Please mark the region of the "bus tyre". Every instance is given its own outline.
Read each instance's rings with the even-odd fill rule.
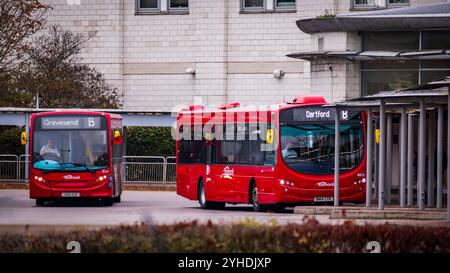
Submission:
[[[267,208],[266,205],[263,205],[259,203],[258,193],[258,189],[255,183],[253,185],[251,189],[251,203],[255,212],[262,212],[266,211]]]
[[[113,200],[114,203],[120,203],[121,201],[121,195],[114,197]]]
[[[199,182],[198,193],[198,198],[200,206],[203,209],[222,209],[225,207],[225,203],[223,202],[219,202],[207,201],[206,198],[205,190],[204,186],[203,181],[200,180]]]
[[[36,200],[36,206],[44,206],[45,204],[45,203],[44,199],[38,198]]]

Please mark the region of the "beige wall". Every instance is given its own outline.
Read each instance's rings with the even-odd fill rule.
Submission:
[[[316,50],[318,35],[311,36],[300,32],[295,23],[297,19],[322,15],[327,12],[332,14],[350,12],[351,0],[297,0],[297,11],[292,13],[241,14],[239,0],[190,0],[189,15],[135,15],[135,0],[42,0],[53,7],[48,16],[48,24],[60,24],[67,29],[92,35],[83,52],[84,62],[91,64],[105,74],[109,82],[124,91],[124,107],[130,109],[170,110],[177,104],[192,104],[195,98],[201,98],[204,103],[216,104],[228,101],[238,101],[244,104],[267,104],[291,99],[296,96],[312,94],[325,96],[328,101],[359,96],[359,68],[357,63],[338,61],[332,64],[307,62],[289,58],[284,55],[294,52]],[[357,49],[360,45],[359,37],[352,33],[326,33],[325,38],[325,48],[334,50]],[[272,72],[278,69],[285,71],[286,75],[281,79],[274,78]],[[412,0],[411,5],[426,3],[443,1]],[[195,69],[196,75],[184,73],[188,67]],[[80,5],[68,5],[68,2],[80,2]]]

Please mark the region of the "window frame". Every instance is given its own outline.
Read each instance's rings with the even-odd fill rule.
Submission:
[[[274,1],[274,5],[273,6],[275,11],[283,11],[296,10],[297,2],[297,0],[294,1],[294,5],[292,6],[278,6],[277,3],[278,0],[272,0]],[[271,0],[266,0],[269,1]]]
[[[357,5],[356,0],[351,0],[351,10],[367,10],[378,9],[379,7],[379,6],[376,1],[377,0],[374,0],[374,3],[372,4],[358,4]]]
[[[290,7],[281,7],[277,6],[276,0],[263,0],[263,7],[251,8],[253,7],[245,7],[245,0],[240,0],[240,14],[248,14],[269,13],[296,13],[297,11],[297,0],[295,0],[294,6]],[[271,2],[272,4],[272,8],[268,10],[268,3]]]
[[[189,0],[187,0],[188,6],[185,8],[181,7],[183,8],[172,8],[171,5],[172,0],[167,0],[167,6],[168,4],[167,10],[170,14],[170,12],[175,13],[180,13],[189,12]]]
[[[157,4],[157,7],[155,8],[142,8],[141,5],[141,0],[136,0],[136,13],[143,14],[156,14],[160,12],[160,0],[156,0]]]
[[[399,7],[410,6],[410,0],[407,1],[409,2],[405,3],[390,3],[390,0],[386,0],[386,7]]]
[[[141,0],[136,0],[135,3],[135,15],[180,15],[189,14],[189,0],[188,1],[188,7],[186,8],[171,8],[171,0],[164,0],[165,10],[162,9],[163,5],[163,0],[157,0],[157,8],[140,8]]]
[[[265,12],[267,8],[267,3],[266,5],[267,0],[262,0],[263,2],[263,6],[261,7],[246,7],[245,4],[246,0],[241,0],[241,11],[243,12],[250,13],[261,12]]]

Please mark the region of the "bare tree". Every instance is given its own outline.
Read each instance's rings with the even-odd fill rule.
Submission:
[[[54,26],[49,29],[48,33],[38,37],[33,40],[33,47],[29,49],[27,55],[28,61],[22,65],[21,70],[17,74],[13,80],[13,87],[16,99],[15,101],[21,101],[25,107],[32,107],[34,103],[32,94],[40,94],[40,107],[97,108],[116,108],[120,106],[121,99],[121,95],[118,90],[107,83],[100,72],[86,64],[81,62],[80,54],[83,46],[89,39],[86,35],[73,33],[65,30],[58,26]]]
[[[26,53],[30,47],[30,44],[27,39],[43,28],[45,24],[45,14],[49,7],[36,0],[0,0],[0,75],[10,72],[20,66],[25,59]]]

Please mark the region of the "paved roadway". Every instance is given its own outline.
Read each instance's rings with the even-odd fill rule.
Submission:
[[[281,213],[255,213],[249,205],[229,205],[223,210],[203,210],[199,208],[197,201],[191,201],[176,195],[174,192],[148,191],[125,191],[122,197],[122,202],[111,207],[104,207],[96,205],[79,205],[63,206],[59,205],[42,207],[35,206],[34,200],[28,199],[28,190],[18,190],[2,189],[0,193],[0,232],[11,231],[19,232],[27,227],[45,230],[49,230],[49,226],[66,227],[83,226],[91,228],[127,224],[134,224],[144,222],[149,223],[168,224],[178,222],[195,220],[202,222],[210,220],[216,223],[228,223],[242,220],[249,218],[264,223],[275,221],[280,224],[291,223],[301,223],[305,217],[300,214],[294,214],[291,209]],[[317,216],[316,219],[324,223],[339,224],[344,220],[331,220],[326,216]],[[427,224],[419,221],[415,221],[419,224]],[[370,221],[376,223],[380,221]]]

